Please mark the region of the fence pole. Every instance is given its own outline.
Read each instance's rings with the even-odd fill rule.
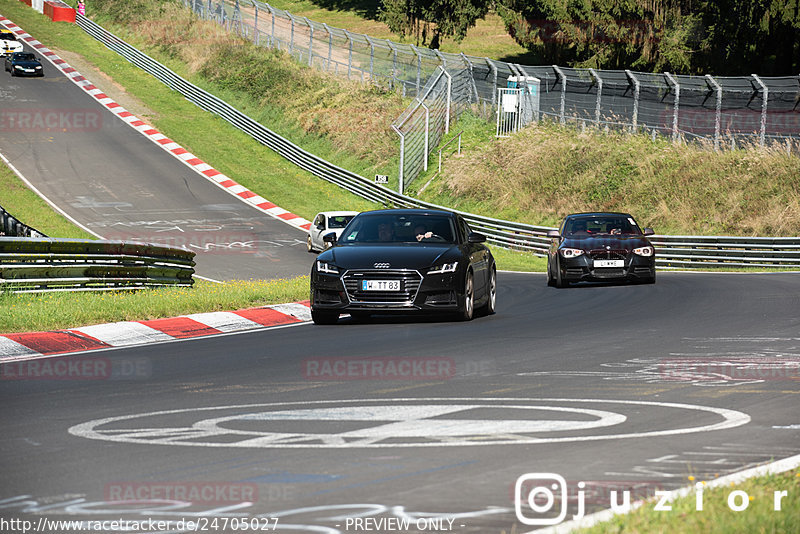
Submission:
[[[289,49],[289,54],[291,55],[293,54],[294,34],[295,25],[294,21],[294,17],[288,12],[286,12],[291,22],[290,40]]]
[[[370,46],[370,81],[374,80],[373,70],[374,68],[374,45],[372,41],[368,36],[364,35],[364,36],[366,40]]]
[[[679,109],[680,90],[680,86],[676,79],[668,72],[663,72],[669,84],[674,90],[674,107],[673,114],[672,137],[672,142],[677,142],[679,134],[678,131]]]
[[[396,85],[397,81],[396,73],[397,71],[397,49],[393,45],[390,40],[386,39],[386,42],[389,48],[392,50],[393,56],[391,86],[393,90]]]
[[[399,180],[399,186],[398,191],[401,195],[403,193],[404,185],[403,183],[404,179],[404,167],[405,145],[405,136],[393,123],[391,126],[394,131],[400,136],[400,151],[399,172],[398,176]]]
[[[768,96],[769,91],[766,85],[762,81],[758,75],[752,73],[752,76],[760,87],[762,91],[762,106],[760,130],[759,140],[759,144],[762,148],[765,144],[765,138],[767,114]]]
[[[258,6],[257,4],[253,4],[255,13],[254,24],[254,42],[258,47],[259,43],[259,38],[258,19],[259,11]]]
[[[332,33],[330,27],[325,23],[322,24],[328,33],[329,37],[328,47],[327,64],[326,70],[330,71],[330,65],[332,57]]]
[[[308,64],[310,67],[313,66],[313,38],[314,30],[313,26],[308,18],[304,16],[304,21],[308,26],[310,31],[309,46],[309,51],[308,49],[309,55]]]
[[[634,105],[632,119],[632,129],[635,133],[637,131],[638,117],[638,110],[640,90],[640,83],[631,70],[624,70],[627,76],[634,86]]]
[[[561,83],[560,114],[559,112],[560,123],[563,124],[565,123],[565,111],[566,89],[566,77],[561,69],[557,65],[553,65],[552,67],[558,76]]]
[[[720,144],[721,117],[722,95],[722,88],[711,75],[707,74],[705,78],[708,84],[712,87],[716,94],[715,119],[715,123],[714,146],[715,150],[719,150]]]
[[[493,74],[493,88],[496,89],[492,91],[492,107],[494,110],[494,107],[497,102],[497,98],[498,94],[496,90],[498,82],[498,70],[496,66],[488,57],[484,58]]]
[[[595,69],[589,68],[590,75],[593,77],[596,82],[598,87],[595,108],[595,123],[599,128],[601,109],[601,102],[603,85],[603,81]]]
[[[449,133],[450,120],[451,104],[452,76],[443,68],[443,72],[447,78],[447,97],[446,104],[445,127],[445,134]]]
[[[480,103],[480,96],[478,92],[477,87],[474,76],[474,71],[473,64],[462,51],[461,55],[463,59],[468,66],[471,83],[472,88],[476,98],[476,103]],[[471,103],[472,92],[470,95],[470,101]]]
[[[422,61],[421,55],[418,49],[414,45],[410,45],[412,51],[416,54],[417,58],[416,86],[416,97],[419,97],[420,92],[421,88],[421,59]]]
[[[422,107],[425,111],[425,122],[424,145],[424,149],[423,170],[427,172],[428,165],[429,143],[429,126],[430,124],[429,119],[430,115],[430,111],[428,107],[424,102],[420,102]]]
[[[349,46],[348,65],[347,76],[349,80],[351,76],[352,63],[353,47],[353,42],[351,37],[349,31],[343,30],[348,40]]]
[[[267,5],[271,14],[271,26],[270,45],[271,49],[275,47],[275,24],[276,20],[275,13],[272,7],[268,3]]]

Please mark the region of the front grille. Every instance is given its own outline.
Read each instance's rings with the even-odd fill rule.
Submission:
[[[422,276],[415,270],[392,270],[382,269],[380,270],[367,270],[349,271],[344,274],[343,280],[346,291],[352,304],[387,304],[404,305],[411,304],[415,298],[421,282]],[[361,289],[363,280],[400,280],[400,291],[365,291]]]
[[[594,260],[625,260],[627,256],[627,251],[623,249],[621,250],[614,249],[610,250],[600,249],[590,250],[590,257]]]

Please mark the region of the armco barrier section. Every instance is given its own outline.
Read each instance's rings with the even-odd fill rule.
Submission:
[[[43,238],[47,237],[45,234],[23,223],[14,217],[1,206],[0,207],[0,237],[4,236],[13,237],[38,237]]]
[[[160,245],[118,241],[67,239],[35,239],[0,237],[0,291],[23,293],[55,291],[94,291],[142,288],[160,286],[191,286],[193,282],[195,252]]]
[[[143,70],[149,73],[199,107],[217,115],[306,171],[368,200],[390,207],[414,207],[449,210],[463,215],[473,229],[487,235],[489,242],[504,248],[527,251],[539,256],[546,255],[551,241],[545,234],[553,228],[502,220],[463,212],[425,202],[393,191],[355,173],[344,169],[306,151],[247,116],[220,99],[192,84],[82,15],[78,14],[76,23],[89,34]],[[662,267],[738,267],[743,265],[800,268],[800,260],[794,254],[800,247],[800,238],[735,238],[692,236],[654,236],[657,250],[657,264]],[[770,247],[758,247],[768,241]],[[749,254],[755,250],[761,250],[760,254]]]

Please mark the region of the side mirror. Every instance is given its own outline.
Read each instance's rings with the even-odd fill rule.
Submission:
[[[643,232],[644,236],[648,236],[656,234],[652,228],[644,228]]]
[[[332,233],[325,234],[323,237],[323,241],[327,243],[335,244],[337,240],[337,237],[335,232],[330,232]]]
[[[323,230],[325,229],[325,225],[323,224],[319,224],[315,227],[319,230]]]
[[[468,243],[476,244],[478,243],[482,243],[486,242],[486,236],[482,234],[475,232],[471,232],[468,236]]]
[[[558,230],[549,230],[546,235],[547,235],[548,238],[560,238],[560,235]]]

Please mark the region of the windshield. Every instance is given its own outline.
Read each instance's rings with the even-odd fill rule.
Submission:
[[[344,216],[329,216],[328,221],[329,228],[342,228],[346,227],[349,222],[353,219],[354,215],[348,215]]]
[[[619,215],[621,216],[603,216],[577,217],[569,219],[565,225],[564,234],[568,236],[615,235],[640,235],[641,231],[632,217]]]
[[[33,61],[37,58],[31,53],[17,53],[13,56],[15,60],[24,61]]]
[[[440,215],[395,215],[383,213],[371,215],[359,215],[347,226],[340,243],[418,243],[422,244],[437,243],[454,243],[456,234],[452,218]]]

